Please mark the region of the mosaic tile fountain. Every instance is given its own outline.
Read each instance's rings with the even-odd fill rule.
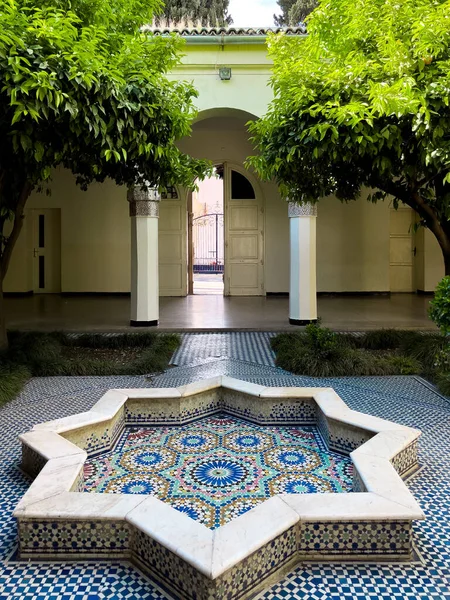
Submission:
[[[278,580],[298,562],[308,560],[411,560],[413,549],[412,522],[424,516],[402,479],[417,469],[418,430],[350,410],[331,388],[267,388],[222,376],[177,388],[111,390],[88,412],[34,426],[33,430],[21,436],[23,469],[36,478],[14,512],[18,524],[21,558],[124,558],[133,561],[173,595],[190,600],[248,599],[268,584]]]
[[[84,467],[84,490],[92,492],[134,494],[151,494],[211,529],[217,528],[251,509],[272,496],[284,493],[352,492],[352,464],[349,458],[328,450],[316,427],[258,426],[224,413],[202,419],[192,424],[179,427],[126,428],[113,451],[88,459]]]

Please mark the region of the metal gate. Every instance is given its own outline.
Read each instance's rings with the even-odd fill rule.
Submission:
[[[223,273],[224,269],[224,226],[223,213],[210,213],[193,219],[193,238],[194,256],[193,267],[194,273]]]

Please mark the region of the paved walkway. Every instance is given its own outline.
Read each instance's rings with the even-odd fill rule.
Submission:
[[[29,481],[19,470],[20,450],[16,435],[29,429],[35,423],[87,410],[96,402],[107,389],[114,387],[170,387],[219,374],[225,374],[268,386],[333,386],[347,404],[353,408],[421,429],[420,460],[423,468],[407,483],[428,517],[414,526],[419,559],[410,564],[301,564],[280,583],[260,595],[261,600],[450,600],[450,414],[450,402],[420,378],[413,377],[316,379],[296,376],[274,367],[267,334],[234,333],[217,335],[185,335],[182,347],[173,358],[179,365],[152,379],[145,377],[71,377],[39,378],[32,380],[18,398],[0,410],[0,600],[70,600],[133,599],[167,600],[168,596],[127,563],[88,562],[76,563],[47,563],[21,562],[16,559],[16,531],[11,512],[29,485]]]
[[[223,275],[221,274],[198,273],[194,274],[193,290],[194,294],[203,295],[223,295],[224,289]]]
[[[207,330],[251,330],[268,331],[299,330],[294,326],[288,324],[288,298],[276,296],[260,297],[224,297],[220,295],[193,295],[182,298],[160,298],[160,329],[178,331]],[[129,329],[130,307],[130,297],[96,297],[90,296],[62,297],[58,295],[38,295],[31,297],[5,298],[5,315],[9,329],[85,331],[124,331]],[[430,297],[411,294],[393,294],[389,296],[320,296],[318,300],[318,313],[324,325],[337,330],[360,331],[388,327],[425,330],[435,328],[427,315]]]

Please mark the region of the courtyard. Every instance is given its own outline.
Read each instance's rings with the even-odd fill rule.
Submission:
[[[0,0],[0,433],[0,600],[450,600],[450,69],[450,0],[283,0],[163,1],[29,2]]]
[[[374,564],[300,564],[278,584],[260,594],[260,599],[348,599],[411,598],[443,600],[450,597],[450,557],[448,543],[450,526],[447,488],[450,473],[448,467],[449,401],[424,380],[418,377],[371,377],[323,379],[294,376],[274,366],[274,357],[269,345],[270,333],[223,333],[185,334],[181,346],[172,358],[172,369],[154,377],[92,377],[34,378],[19,396],[0,410],[2,457],[1,520],[1,545],[0,598],[81,600],[87,598],[135,598],[168,599],[169,595],[128,563],[90,562],[53,563],[23,562],[17,558],[17,533],[12,511],[29,486],[29,481],[18,468],[20,459],[17,435],[39,422],[88,410],[109,388],[162,387],[171,388],[218,375],[227,375],[265,386],[304,387],[331,386],[351,408],[392,420],[422,430],[419,459],[422,468],[406,483],[426,514],[426,520],[415,523],[415,554],[412,562],[405,564],[378,563]]]

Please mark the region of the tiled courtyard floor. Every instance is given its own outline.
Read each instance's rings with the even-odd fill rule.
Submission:
[[[289,298],[285,296],[249,297],[239,296],[227,297],[211,293],[190,295],[186,297],[160,297],[160,307],[159,330],[178,331],[234,331],[239,330],[262,331],[297,331],[299,327],[289,324]],[[5,298],[4,307],[7,326],[11,329],[41,331],[83,331],[116,332],[130,330],[130,296],[97,296],[83,295],[71,297],[54,294],[37,294],[33,296]],[[430,297],[411,293],[398,293],[389,295],[318,296],[318,315],[322,320],[323,325],[339,331],[361,331],[388,327],[423,330],[436,330],[428,315]]]
[[[154,378],[138,377],[110,377],[44,378],[32,380],[18,398],[0,410],[0,600],[18,599],[29,600],[162,599],[169,597],[127,563],[45,563],[19,562],[15,556],[16,532],[11,513],[30,483],[19,470],[20,450],[16,435],[27,430],[35,423],[87,410],[111,387],[170,387],[219,374],[224,374],[269,386],[332,386],[349,406],[359,410],[421,429],[420,458],[423,468],[408,484],[428,517],[415,526],[418,559],[412,564],[301,564],[279,584],[259,596],[265,600],[279,599],[306,600],[395,599],[450,600],[450,402],[435,392],[426,382],[414,377],[319,379],[294,376],[274,367],[268,344],[269,334],[229,333],[185,336],[183,345],[172,360],[177,366]]]

